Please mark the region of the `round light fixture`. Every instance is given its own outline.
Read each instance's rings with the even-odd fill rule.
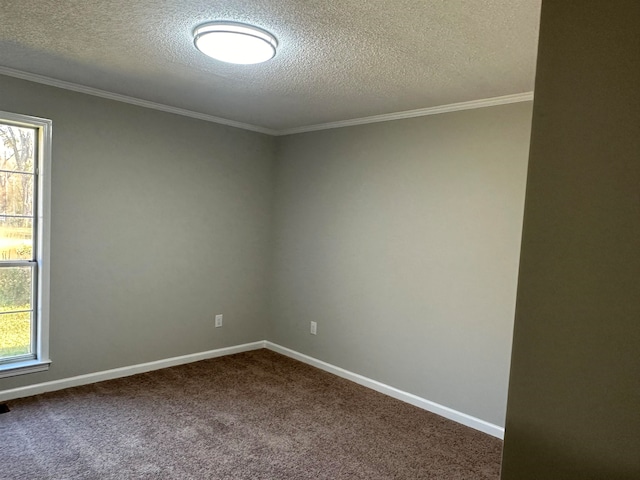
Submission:
[[[194,44],[203,53],[217,60],[229,63],[242,64],[252,64],[264,62],[274,57],[276,53],[277,41],[275,37],[268,32],[253,26],[232,22],[216,22],[205,23],[194,30]]]

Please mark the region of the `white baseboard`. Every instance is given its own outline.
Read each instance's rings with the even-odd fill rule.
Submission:
[[[212,358],[264,348],[271,350],[333,374],[392,397],[480,431],[501,439],[504,437],[504,428],[412,394],[295,351],[268,341],[260,341],[250,343],[155,361],[67,378],[63,379],[0,391],[0,402],[49,392],[133,375]]]
[[[202,360],[238,353],[265,348],[265,341],[260,341],[251,343],[202,352],[145,363],[98,372],[76,376],[68,378],[0,391],[0,401],[6,401],[63,389],[78,386],[124,377]]]
[[[501,439],[504,439],[504,428],[450,408],[374,380],[330,364],[279,345],[266,341],[264,346],[268,349],[313,366],[338,376],[410,404],[485,433]]]

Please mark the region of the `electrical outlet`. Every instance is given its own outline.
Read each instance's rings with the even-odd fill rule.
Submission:
[[[316,335],[317,333],[317,322],[311,321],[310,324],[310,332],[312,335]]]
[[[223,323],[223,316],[222,314],[218,314],[216,315],[215,316],[215,327],[222,327]]]

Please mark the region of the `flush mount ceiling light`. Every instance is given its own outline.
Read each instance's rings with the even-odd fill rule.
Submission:
[[[278,43],[275,37],[268,32],[253,26],[232,22],[221,22],[217,21],[204,24],[196,28],[194,32],[194,44],[203,53],[219,61],[238,64],[254,64],[264,62],[274,57]]]

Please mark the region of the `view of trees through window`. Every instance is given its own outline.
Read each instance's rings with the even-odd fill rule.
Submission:
[[[36,163],[37,133],[36,129],[0,123],[0,362],[9,358],[33,353],[32,336],[34,312],[33,287],[35,267],[34,247],[36,176],[35,167]]]

